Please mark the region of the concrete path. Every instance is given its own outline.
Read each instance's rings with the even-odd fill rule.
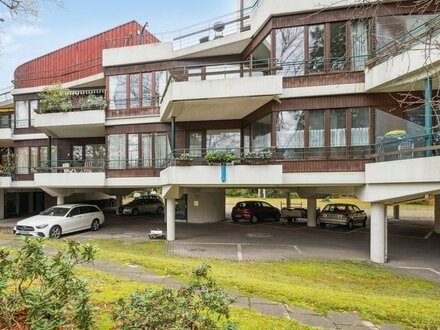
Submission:
[[[293,320],[305,325],[327,329],[356,330],[368,329],[393,330],[404,329],[396,325],[388,324],[376,325],[368,321],[361,320],[357,313],[346,313],[330,312],[326,315],[320,314],[311,310],[265,299],[257,297],[250,297],[235,291],[228,291],[229,295],[237,300],[233,306],[252,309],[264,315]],[[92,263],[84,265],[85,266],[120,277],[128,278],[145,284],[162,285],[167,288],[178,289],[184,284],[182,282],[165,275],[160,275],[148,272],[141,266],[134,264],[124,264],[102,259],[97,259]],[[0,240],[0,247],[6,247],[19,248],[23,246],[22,242],[14,240]],[[56,250],[51,248],[45,248],[45,252],[50,255],[56,255]]]

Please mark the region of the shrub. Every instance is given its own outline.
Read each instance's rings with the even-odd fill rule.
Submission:
[[[225,151],[211,151],[206,154],[205,159],[207,161],[210,163],[215,162],[226,163],[230,163],[234,161],[235,160],[235,156],[233,153]]]
[[[39,95],[41,97],[40,104],[43,111],[44,112],[52,109],[64,111],[69,111],[72,107],[72,103],[70,99],[69,90],[63,87],[62,87],[61,83],[56,83],[49,87],[45,87]]]
[[[273,155],[271,151],[261,151],[259,152],[247,152],[244,156],[245,159],[258,159],[262,160],[271,159]]]
[[[202,265],[194,269],[189,283],[176,291],[164,288],[158,291],[148,290],[133,293],[129,298],[123,299],[119,299],[116,304],[116,309],[113,313],[113,317],[117,322],[117,329],[125,330],[132,329],[145,329],[166,330],[170,329],[189,330],[212,330],[221,329],[216,323],[224,317],[227,321],[223,328],[224,329],[232,330],[237,328],[236,324],[229,322],[229,305],[234,302],[223,289],[219,287],[216,283],[209,275],[210,266]]]
[[[6,249],[0,249],[0,329],[30,329],[53,330],[62,328],[89,329],[93,326],[92,316],[93,310],[89,303],[89,295],[85,283],[74,275],[74,268],[79,264],[92,261],[97,250],[93,245],[81,245],[76,242],[69,242],[67,247],[59,252],[53,257],[48,257],[43,251],[43,239],[24,238],[25,246],[13,257]]]
[[[181,160],[188,161],[192,160],[192,159],[191,155],[187,153],[184,153],[180,155],[179,159]]]

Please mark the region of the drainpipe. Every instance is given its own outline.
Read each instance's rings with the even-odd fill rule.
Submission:
[[[52,144],[52,140],[51,136],[48,136],[48,145],[47,162],[49,167],[52,167],[52,161],[51,152]]]
[[[175,117],[171,117],[171,143],[172,155],[175,156],[176,142],[176,126]]]
[[[432,107],[431,103],[432,97],[432,80],[428,78],[428,79],[425,80],[425,146],[430,148],[433,144],[432,129]],[[428,149],[425,153],[426,158],[427,157],[431,157],[432,155],[432,151]]]

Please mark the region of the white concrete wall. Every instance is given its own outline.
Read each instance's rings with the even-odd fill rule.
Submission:
[[[105,173],[35,173],[34,178],[35,185],[39,187],[60,188],[80,188],[105,187]]]
[[[35,114],[35,120],[34,127],[38,128],[51,127],[78,126],[82,127],[89,125],[100,125],[104,126],[106,117],[104,110],[89,110],[91,111],[77,112],[65,112],[51,113]]]
[[[210,190],[193,188],[195,189],[187,189],[188,197],[188,223],[209,223],[221,221],[225,219],[225,191],[222,189]]]

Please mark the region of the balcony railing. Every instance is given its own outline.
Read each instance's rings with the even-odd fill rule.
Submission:
[[[30,168],[31,173],[91,173],[104,172],[106,168],[106,161],[97,159],[98,160],[58,160],[49,162],[47,161],[40,163],[40,166]]]
[[[161,42],[172,42],[175,50],[184,48],[222,38],[223,37],[245,31],[250,29],[250,20],[251,16],[261,1],[257,0],[250,7],[224,15],[175,31],[166,32],[132,36],[131,35],[123,38],[110,39],[105,41],[104,48],[113,48],[140,45]]]

